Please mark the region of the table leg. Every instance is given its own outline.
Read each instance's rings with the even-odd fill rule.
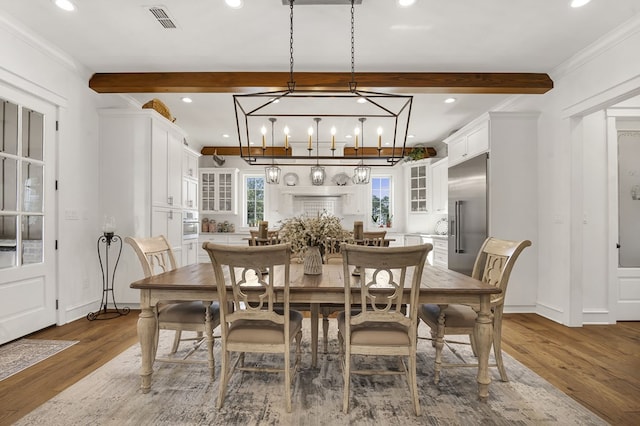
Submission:
[[[141,290],[141,311],[137,325],[137,330],[141,348],[142,363],[140,372],[141,380],[141,389],[144,394],[150,391],[153,368],[153,363],[155,356],[155,336],[157,331],[155,314],[149,302],[149,295]]]
[[[318,337],[319,315],[319,304],[315,303],[311,303],[311,339],[312,361],[312,367],[315,368],[317,367]]]
[[[478,395],[480,400],[486,401],[488,394],[488,389],[491,382],[488,365],[490,350],[491,350],[493,329],[493,317],[490,306],[490,295],[482,295],[480,301],[480,307],[477,313],[476,323],[474,329],[474,335],[477,346],[478,366],[477,380],[478,384]]]

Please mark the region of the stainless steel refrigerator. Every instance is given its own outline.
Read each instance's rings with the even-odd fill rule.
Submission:
[[[474,262],[478,252],[487,235],[487,206],[488,184],[487,167],[489,159],[486,153],[451,167],[448,170],[448,204],[449,224],[448,247],[448,268],[470,276],[472,271]]]

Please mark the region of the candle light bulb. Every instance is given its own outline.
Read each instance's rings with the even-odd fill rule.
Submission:
[[[285,150],[289,149],[288,148],[289,129],[286,125],[284,129],[285,139]]]
[[[309,127],[308,132],[309,137],[308,142],[308,149],[311,150],[312,148],[312,142],[313,128],[311,127]]]
[[[382,149],[381,148],[381,140],[383,131],[382,127],[378,127],[377,131],[378,137],[378,150]]]
[[[262,126],[261,130],[262,136],[262,148],[265,149],[266,147],[266,132],[267,130],[265,126]]]
[[[334,150],[335,150],[335,139],[336,129],[334,125],[331,129],[331,149]]]
[[[358,149],[358,138],[360,131],[360,129],[356,127],[354,130],[355,138],[355,148]]]

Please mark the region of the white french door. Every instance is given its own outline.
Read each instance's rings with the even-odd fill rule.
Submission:
[[[55,244],[56,202],[55,198],[56,106],[12,87],[3,85],[0,81],[0,301],[0,344],[4,343],[56,323],[56,265]]]

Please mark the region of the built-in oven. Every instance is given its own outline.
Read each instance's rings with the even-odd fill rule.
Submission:
[[[199,232],[199,224],[198,213],[193,211],[184,211],[183,214],[183,239],[197,239]]]

